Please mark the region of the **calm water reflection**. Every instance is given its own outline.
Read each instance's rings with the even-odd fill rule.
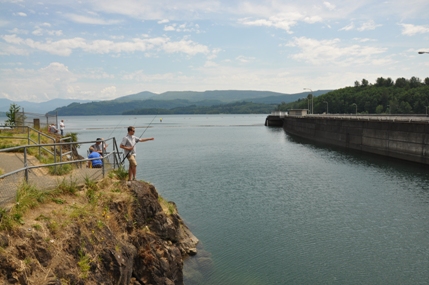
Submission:
[[[164,116],[161,124],[157,117],[143,137],[154,136],[156,141],[138,145],[138,178],[152,182],[163,196],[176,202],[181,215],[201,242],[199,255],[186,261],[186,284],[428,284],[429,276],[429,206],[428,167],[318,144],[288,136],[280,129],[263,127],[265,116],[260,115],[226,116]],[[119,140],[126,132],[126,125],[141,126],[136,132],[139,136],[154,116],[106,117],[89,118],[87,117],[65,117],[70,130],[78,131],[82,140],[113,136]],[[93,129],[94,124],[101,129]]]

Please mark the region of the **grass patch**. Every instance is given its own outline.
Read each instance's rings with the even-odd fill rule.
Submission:
[[[48,192],[40,191],[33,186],[25,183],[22,183],[18,189],[16,199],[16,204],[8,212],[4,209],[0,209],[0,230],[8,230],[12,229],[15,225],[24,224],[23,217],[27,210],[35,208],[39,203],[44,203],[50,194]]]
[[[160,204],[165,214],[170,215],[177,213],[177,209],[175,204],[172,202],[166,200],[160,195],[158,195],[158,201]]]
[[[31,226],[35,229],[35,230],[40,231],[42,228],[40,224],[35,224]]]
[[[79,257],[78,266],[79,268],[81,273],[81,277],[85,279],[86,278],[88,277],[88,274],[90,270],[90,257],[83,252],[83,250],[80,250],[79,253],[80,259]]]
[[[126,167],[121,166],[120,167],[116,169],[111,171],[108,176],[110,177],[108,178],[122,180],[127,180],[128,178],[128,171],[124,168]]]
[[[59,185],[58,185],[56,190],[54,191],[58,194],[61,194],[76,195],[76,193],[79,189],[77,185],[77,181],[76,178],[74,181],[71,177],[68,181],[64,177],[63,179]]]
[[[96,181],[92,179],[87,176],[84,179],[85,183],[85,187],[86,185],[87,189],[90,189],[97,190],[97,183]]]
[[[50,175],[56,175],[61,176],[69,173],[73,170],[73,166],[70,164],[63,164],[61,165],[54,166],[50,166],[48,167]]]

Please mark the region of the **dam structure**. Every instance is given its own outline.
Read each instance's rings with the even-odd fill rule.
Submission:
[[[273,126],[282,127],[287,134],[307,139],[318,142],[390,157],[425,164],[429,164],[429,117],[426,115],[367,115],[329,114],[311,115],[296,110],[280,117],[273,113],[266,118],[265,126]]]

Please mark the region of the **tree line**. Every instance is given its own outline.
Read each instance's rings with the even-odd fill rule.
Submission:
[[[370,84],[367,79],[363,79],[355,82],[353,87],[347,87],[335,90],[320,96],[312,98],[311,94],[305,98],[289,103],[282,103],[277,106],[277,110],[282,111],[286,111],[292,109],[311,109],[311,104],[313,100],[313,109],[315,114],[320,114],[328,111],[332,114],[352,113],[369,114],[381,114],[385,113],[396,114],[427,114],[429,106],[429,76],[423,81],[416,77],[411,77],[410,79],[398,78],[394,81],[390,78],[379,77],[374,84]]]
[[[131,110],[122,113],[125,115],[140,115],[163,114],[269,114],[275,107],[275,105],[249,102],[241,101],[243,102],[237,102],[226,104],[217,105],[211,106],[201,106],[193,105],[182,107],[178,107],[170,109],[150,108],[146,108]]]

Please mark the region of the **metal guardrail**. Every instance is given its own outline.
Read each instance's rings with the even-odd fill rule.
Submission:
[[[355,115],[357,114],[308,114],[303,116],[289,115],[291,117],[313,118],[334,119],[360,120],[365,121],[381,121],[402,122],[416,122],[429,123],[429,117],[426,115],[389,115],[361,114]]]
[[[112,141],[113,151],[108,153],[104,151],[102,159],[103,163],[101,168],[86,168],[88,162],[99,158],[78,158],[71,156],[70,160],[62,161],[62,150],[64,146],[69,146],[76,147],[76,145],[89,144],[94,144],[96,141],[74,142],[70,142],[28,145],[14,147],[0,150],[0,153],[13,153],[20,157],[22,163],[22,167],[8,172],[4,174],[0,175],[0,206],[15,199],[17,190],[20,185],[24,181],[30,184],[36,184],[42,190],[57,187],[59,178],[65,179],[65,176],[48,175],[47,167],[54,167],[54,173],[57,173],[57,167],[61,167],[67,164],[73,165],[74,170],[72,172],[82,181],[87,177],[91,177],[98,180],[100,177],[105,177],[106,170],[115,169],[120,166],[120,153],[115,138],[111,138],[104,141]],[[28,149],[33,147],[43,148],[53,147],[55,155],[59,147],[60,156],[60,161],[56,161],[56,155],[54,157],[54,163],[48,163],[37,165],[32,165],[28,158]]]

